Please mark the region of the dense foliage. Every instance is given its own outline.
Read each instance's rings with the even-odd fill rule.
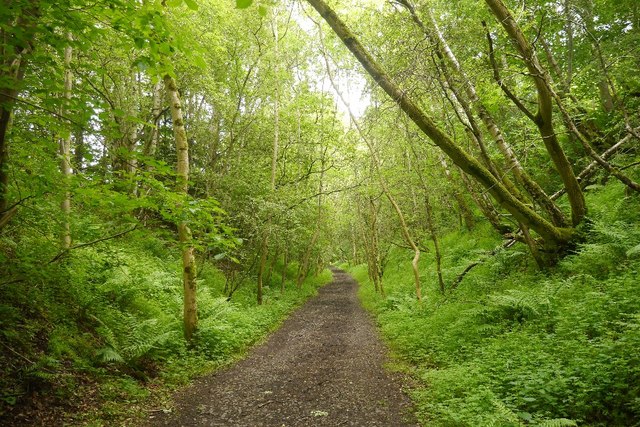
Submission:
[[[540,272],[535,268],[523,247],[504,249],[486,226],[476,230],[452,233],[443,238],[445,277],[449,284],[469,265],[478,261],[483,262],[468,273],[455,291],[444,296],[438,294],[433,256],[424,259],[421,270],[434,298],[419,305],[412,296],[410,267],[400,251],[393,251],[385,276],[387,299],[381,298],[369,283],[364,265],[354,268],[354,274],[363,284],[361,295],[366,306],[375,313],[385,337],[408,371],[421,384],[411,392],[420,418],[427,425],[450,426],[506,425],[635,425],[640,417],[640,374],[637,348],[640,340],[639,258],[640,230],[636,198],[625,198],[619,185],[594,190],[587,196],[592,205],[592,228],[588,241],[580,245],[552,271]],[[499,250],[488,256],[497,245]]]
[[[430,425],[595,425],[639,423],[638,310],[640,83],[640,6],[633,0],[332,1],[170,0],[14,0],[0,3],[0,375],[0,416],[15,423],[85,420],[88,412],[113,422],[189,377],[235,358],[330,278],[324,268],[330,262],[347,261],[363,285],[363,301],[375,312],[389,342],[423,386],[413,392],[423,422]]]

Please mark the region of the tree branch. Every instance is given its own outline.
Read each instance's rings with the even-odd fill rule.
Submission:
[[[24,198],[15,203],[11,206],[2,212],[0,212],[0,229],[2,229],[12,218],[17,212],[19,206],[25,201],[34,197],[33,195]]]
[[[577,179],[578,179],[582,188],[586,187],[589,179],[597,172],[598,162],[594,160],[577,175]],[[630,133],[600,155],[601,159],[607,160],[620,150],[620,148],[634,136],[634,135]],[[563,188],[549,197],[553,200],[557,199],[566,193],[566,189]],[[621,171],[626,168],[620,168]],[[640,128],[635,129],[637,132]]]
[[[353,185],[346,187],[333,190],[327,191],[318,192],[310,196],[305,197],[301,199],[297,202],[287,207],[286,210],[290,210],[300,205],[306,201],[310,200],[322,195],[327,195],[336,193],[353,189],[358,188],[364,184],[358,183]]]
[[[485,257],[473,262],[466,267],[456,278],[452,283],[450,289],[451,290],[455,289],[460,283],[464,278],[468,272],[472,270],[474,267],[483,263],[492,256],[494,256],[502,249],[507,249],[514,245],[517,241],[517,238],[512,238],[503,244],[496,248],[492,251],[487,253]]]
[[[70,247],[61,252],[54,257],[49,261],[48,260],[47,265],[52,263],[58,260],[68,254],[71,250],[89,246],[105,241],[120,237],[133,231],[137,229],[139,224],[137,224],[131,228],[112,235],[96,239],[92,241],[84,243],[77,244]]]
[[[505,94],[529,119],[535,122],[535,116],[515,95],[506,85],[500,75],[499,68],[495,56],[495,52],[491,35],[485,21],[483,19],[482,25],[485,31],[489,47],[489,58],[493,71],[493,78]]]

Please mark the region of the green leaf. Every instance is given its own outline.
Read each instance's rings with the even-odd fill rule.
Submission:
[[[199,55],[195,55],[193,58],[193,62],[195,66],[201,69],[206,69],[207,67],[207,63],[203,56]]]
[[[627,249],[626,256],[629,258],[636,258],[640,257],[640,244],[632,248],[628,250]]]
[[[258,8],[258,12],[260,16],[265,17],[266,17],[268,9],[263,5],[259,5]]]
[[[194,0],[185,0],[186,5],[191,9],[195,11],[196,10],[198,10],[198,3]]]
[[[135,46],[139,49],[141,49],[144,47],[145,43],[145,39],[140,37],[134,37],[134,42]]]
[[[249,7],[253,2],[253,0],[236,0],[236,8],[241,9],[245,9]]]

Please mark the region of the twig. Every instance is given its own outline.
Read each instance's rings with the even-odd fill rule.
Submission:
[[[319,192],[310,196],[301,199],[297,202],[287,207],[286,210],[290,210],[300,205],[305,202],[314,198],[321,195],[327,195],[337,193],[354,189],[359,187],[363,185],[362,183],[359,183],[349,186],[328,191]]]
[[[485,21],[482,21],[482,26],[484,27],[489,47],[489,58],[493,71],[493,76],[495,81],[509,99],[531,120],[535,122],[536,119],[534,114],[530,111],[524,105],[506,85],[500,75],[499,68],[496,60],[492,37]]]
[[[619,168],[620,170],[624,170],[626,169],[640,164],[640,161],[636,162],[634,162],[625,166]]]
[[[274,401],[271,400],[267,401],[257,405],[255,405],[259,408],[263,407],[271,403],[274,403],[272,402]]]
[[[92,130],[66,116],[31,102],[19,97],[6,94],[3,95],[10,98],[15,101],[32,107],[41,110],[50,114],[62,120],[66,121],[79,128],[85,131]]]
[[[599,164],[598,162],[594,160],[581,172],[575,177],[579,180],[581,188],[585,188],[588,184],[588,180],[597,172]],[[606,160],[612,156],[627,142],[634,136],[630,133],[600,155],[601,158]],[[554,201],[566,193],[566,189],[564,187],[549,197]]]
[[[92,241],[71,246],[58,254],[49,261],[47,265],[52,263],[56,261],[64,256],[72,250],[93,245],[94,244],[119,237],[129,233],[137,229],[139,224],[136,224],[135,226],[127,230],[117,233],[113,235],[104,237],[102,238],[96,239]]]
[[[23,355],[19,353],[11,347],[2,342],[0,342],[2,345],[14,354],[31,364],[33,365],[37,364]]]
[[[517,240],[516,238],[512,238],[492,251],[486,254],[484,258],[475,261],[467,266],[456,278],[452,283],[450,290],[452,290],[456,288],[464,278],[468,272],[476,266],[485,262],[488,258],[497,254],[500,249],[505,249],[509,248],[515,244]]]
[[[15,203],[11,206],[2,212],[0,212],[0,230],[10,221],[13,216],[17,213],[18,207],[20,205],[25,201],[33,197],[35,197],[32,195],[24,198]]]

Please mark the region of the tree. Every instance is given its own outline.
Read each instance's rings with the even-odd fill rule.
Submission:
[[[518,221],[537,232],[544,240],[548,251],[555,252],[567,244],[575,235],[574,230],[554,226],[519,200],[479,162],[455,144],[452,139],[437,126],[433,120],[420,109],[390,78],[383,69],[371,56],[334,12],[321,0],[307,0],[311,4],[332,28],[336,34],[359,61],[373,79],[399,106],[426,135],[451,158],[454,163],[484,186],[504,208],[510,212]],[[575,208],[579,210],[580,206],[578,202]]]

